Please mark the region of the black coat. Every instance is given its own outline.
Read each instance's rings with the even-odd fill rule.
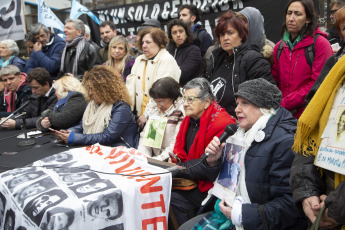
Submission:
[[[233,55],[229,56],[227,52],[222,49],[221,47],[214,50],[211,55],[209,63],[207,67],[207,73],[213,89],[213,93],[217,98],[219,105],[226,109],[226,110],[230,115],[235,116],[235,112],[236,102],[234,94],[238,89],[239,84],[246,81],[258,78],[263,78],[272,83],[276,84],[271,74],[271,67],[268,61],[264,58],[262,54],[254,50],[251,50],[244,46],[240,46],[236,48],[235,47]]]
[[[36,123],[37,119],[39,119],[41,114],[44,110],[49,109],[53,110],[54,107],[57,102],[57,99],[55,95],[55,90],[56,89],[52,88],[48,96],[49,97],[44,96],[40,97],[33,95],[30,97],[30,101],[29,105],[22,111],[26,112],[25,119],[26,124],[26,128],[32,128],[36,127]],[[17,118],[19,119],[16,119],[15,129],[20,129],[22,124],[23,124],[23,120],[21,118]]]
[[[77,74],[75,77],[79,79],[82,79],[85,72],[89,70],[95,66],[102,64],[101,58],[98,51],[97,50],[93,45],[86,41],[85,46],[79,57],[78,61]],[[67,55],[70,55],[71,61],[68,63],[64,63],[64,67],[63,71],[59,73],[59,77],[65,76],[67,73],[71,73],[72,72],[72,68],[74,61],[73,62],[76,53],[76,49],[73,53],[69,52],[70,49],[73,49],[73,47],[68,47],[65,54],[65,62],[66,60]]]
[[[177,47],[172,47],[168,49],[169,53],[174,57],[177,63],[181,70],[181,74],[179,82],[181,87],[183,87],[186,83],[199,75],[201,71],[201,66],[202,58],[200,49],[197,45],[184,43],[180,47],[176,48]]]
[[[16,92],[15,107],[15,109],[19,108],[21,105],[29,99],[32,93],[31,88],[29,84],[25,84],[25,85],[20,86]],[[6,117],[10,115],[11,113],[12,112],[7,112],[7,109],[8,105],[5,99],[4,94],[4,90],[1,94],[0,99],[1,97],[0,112],[0,117]]]

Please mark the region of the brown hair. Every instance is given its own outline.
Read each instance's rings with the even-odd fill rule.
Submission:
[[[344,39],[343,35],[342,35],[340,26],[345,22],[345,6],[337,10],[334,16],[335,18],[335,27],[338,33],[342,39]]]
[[[215,34],[219,41],[221,35],[225,34],[229,25],[238,31],[239,36],[242,40],[242,44],[243,43],[247,40],[248,34],[248,27],[246,18],[241,14],[233,12],[234,11],[229,10],[223,14],[218,18],[218,22],[215,28]]]
[[[161,49],[166,47],[167,44],[169,40],[165,33],[165,32],[158,28],[151,27],[142,30],[139,32],[137,41],[137,45],[136,45],[139,50],[142,50],[142,46],[143,44],[142,40],[143,38],[146,34],[150,34],[152,38],[154,43],[158,45]]]
[[[122,100],[126,102],[127,104],[131,105],[131,99],[129,95],[128,91],[122,77],[121,77],[119,73],[114,72],[110,67],[102,65],[103,66],[97,66],[93,68],[89,71],[84,74],[83,81],[83,85],[85,89],[85,92],[89,92],[91,87],[96,97],[107,103],[112,104],[118,101]],[[88,93],[86,93],[86,98],[89,102],[90,100]]]

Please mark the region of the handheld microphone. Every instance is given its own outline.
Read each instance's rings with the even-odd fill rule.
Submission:
[[[227,138],[235,134],[238,128],[239,127],[235,124],[230,124],[226,126],[224,131],[219,138],[221,144],[226,141]],[[203,159],[207,158],[209,155],[209,153],[205,153]]]

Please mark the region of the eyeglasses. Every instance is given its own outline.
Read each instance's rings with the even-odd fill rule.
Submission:
[[[340,10],[339,9],[335,9],[330,11],[330,15],[332,15],[336,13],[336,11]]]
[[[183,98],[184,102],[187,102],[188,104],[192,104],[195,100],[197,98],[199,99],[203,97],[184,97]]]

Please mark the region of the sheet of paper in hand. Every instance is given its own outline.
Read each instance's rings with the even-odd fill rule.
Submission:
[[[164,136],[165,129],[167,122],[168,119],[166,117],[152,116],[151,116],[147,123],[145,127],[143,145],[155,148],[161,148],[162,143]]]
[[[236,193],[238,187],[239,179],[240,174],[243,163],[240,162],[243,157],[243,141],[239,139],[235,139],[234,137],[229,137],[227,141],[224,152],[224,156],[223,165],[222,169],[215,183],[212,193],[220,199],[225,198],[226,203],[231,206]]]
[[[345,175],[345,87],[343,84],[338,90],[336,94],[328,120],[327,124],[321,137],[322,139],[318,152],[315,158],[314,164],[319,167],[344,175]]]

